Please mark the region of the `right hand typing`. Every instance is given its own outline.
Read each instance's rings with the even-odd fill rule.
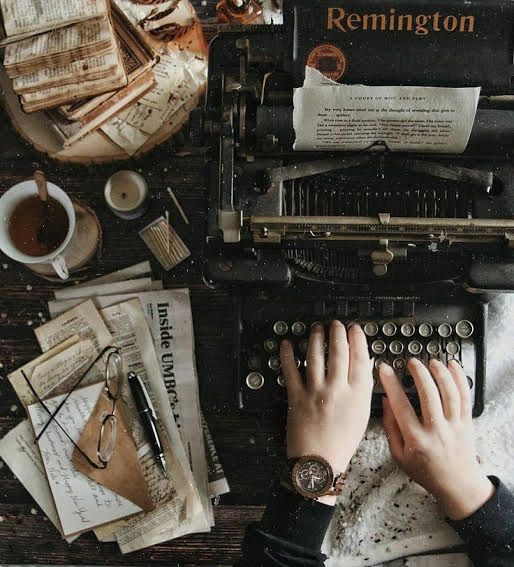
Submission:
[[[466,376],[458,363],[451,361],[447,369],[440,361],[432,360],[428,369],[418,360],[413,358],[409,361],[408,368],[414,379],[420,400],[422,417],[418,418],[396,375],[391,367],[385,364],[380,367],[380,378],[387,396],[384,400],[384,426],[392,455],[404,471],[415,481],[433,494],[451,519],[460,520],[470,516],[487,502],[494,493],[494,486],[482,471],[478,462],[474,445],[470,392]]]

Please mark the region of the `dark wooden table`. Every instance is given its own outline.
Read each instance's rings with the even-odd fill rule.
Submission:
[[[166,288],[187,287],[191,288],[202,406],[209,424],[231,487],[231,493],[221,498],[215,509],[216,525],[211,533],[186,537],[125,556],[121,555],[116,544],[100,544],[92,534],[83,535],[70,546],[65,542],[5,464],[0,463],[0,564],[47,564],[219,566],[231,565],[238,556],[245,526],[260,517],[268,486],[283,450],[283,435],[275,418],[262,416],[252,417],[239,413],[234,404],[233,375],[232,315],[230,294],[225,291],[207,289],[202,282],[202,263],[206,189],[205,160],[203,156],[171,157],[180,140],[172,140],[140,161],[122,165],[140,171],[149,183],[152,195],[151,208],[141,221],[129,222],[119,220],[108,211],[103,200],[103,186],[109,175],[121,168],[120,164],[98,167],[70,166],[50,162],[22,141],[12,129],[5,114],[0,111],[0,194],[15,184],[29,177],[36,168],[45,169],[49,179],[97,211],[104,231],[103,255],[87,273],[90,278],[152,258],[137,233],[141,227],[170,208],[172,222],[193,252],[192,258],[170,273],[165,273],[153,259],[154,276],[164,280]],[[41,312],[47,317],[46,303],[59,285],[41,280],[0,253],[0,364],[0,438],[24,419],[24,413],[6,377],[8,373],[40,353],[33,331]],[[203,7],[200,1],[194,2],[210,36],[214,29],[214,3],[210,0]],[[191,220],[191,227],[185,227],[165,192],[168,186],[173,188]]]

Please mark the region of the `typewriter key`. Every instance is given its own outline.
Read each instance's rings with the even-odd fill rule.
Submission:
[[[468,384],[470,389],[473,389],[474,385],[474,382],[472,378],[468,376],[467,375]]]
[[[433,333],[433,326],[428,323],[421,323],[418,330],[421,337],[426,338],[430,337]]]
[[[259,356],[255,355],[250,355],[248,358],[248,365],[249,369],[253,370],[257,370],[260,369],[261,365],[261,359]]]
[[[285,380],[282,374],[277,377],[277,382],[280,387],[285,387]]]
[[[274,324],[273,329],[276,335],[281,336],[282,336],[286,335],[289,329],[288,324],[283,321],[279,321]]]
[[[446,323],[444,323],[439,326],[438,331],[439,336],[443,338],[447,338],[450,337],[453,331],[452,326]]]
[[[300,352],[304,354],[307,353],[309,341],[307,340],[303,340],[299,343],[298,347]]]
[[[267,339],[264,343],[264,350],[268,353],[273,353],[278,351],[279,347],[278,342],[274,339],[269,338],[271,339]]]
[[[297,368],[299,369],[301,365],[301,360],[299,358],[295,357],[295,363]]]
[[[246,383],[248,387],[249,388],[253,390],[257,390],[261,389],[264,385],[264,378],[262,374],[256,372],[252,372],[254,373],[249,374],[246,379]]]
[[[397,341],[392,341],[390,345],[389,344],[389,349],[392,354],[398,355],[402,353],[404,349],[404,347],[403,342],[395,340]]]
[[[281,369],[282,365],[281,360],[279,356],[271,356],[268,362],[269,367],[273,370],[277,371]]]
[[[390,322],[388,322],[383,325],[382,330],[383,334],[387,337],[391,337],[395,335],[397,331],[397,327],[394,323]]]
[[[296,336],[302,336],[306,331],[306,327],[305,323],[301,322],[295,322],[292,326],[292,333]]]
[[[439,355],[441,351],[441,347],[438,341],[432,341],[427,344],[427,351],[430,355],[435,356]]]
[[[414,325],[410,323],[406,323],[402,325],[401,330],[401,334],[406,337],[411,337],[415,334],[415,330],[416,330]]]
[[[446,351],[449,355],[453,356],[457,355],[460,351],[460,346],[457,342],[451,341],[446,345]]]
[[[402,372],[405,371],[406,367],[406,363],[405,359],[401,358],[396,358],[393,362],[393,369],[398,372]]]
[[[408,346],[408,352],[414,356],[417,356],[421,354],[423,350],[423,345],[418,341],[411,341]]]
[[[375,369],[378,370],[379,370],[381,365],[383,364],[387,364],[387,360],[384,358],[378,358],[375,362]]]
[[[465,320],[458,322],[455,328],[456,333],[460,338],[464,339],[468,339],[473,335],[474,331],[474,325],[470,321]]]
[[[364,333],[369,337],[373,337],[377,335],[379,329],[377,324],[373,322],[369,322],[364,325]]]
[[[372,343],[371,348],[371,349],[374,354],[380,355],[385,353],[387,349],[387,346],[385,342],[381,340],[377,340]]]

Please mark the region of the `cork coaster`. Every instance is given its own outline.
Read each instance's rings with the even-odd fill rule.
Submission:
[[[77,200],[72,199],[76,216],[76,227],[75,232],[70,243],[66,248],[63,254],[67,264],[70,274],[70,279],[74,275],[88,268],[92,260],[101,254],[102,244],[102,229],[96,213],[91,209]],[[38,276],[50,281],[65,283],[65,281],[58,277],[51,265],[42,263],[38,264],[25,265],[28,269]]]

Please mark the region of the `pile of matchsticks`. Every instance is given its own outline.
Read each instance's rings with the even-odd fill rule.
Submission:
[[[190,251],[170,224],[168,218],[160,217],[142,230],[139,234],[154,255],[166,271],[171,270],[191,255]]]

